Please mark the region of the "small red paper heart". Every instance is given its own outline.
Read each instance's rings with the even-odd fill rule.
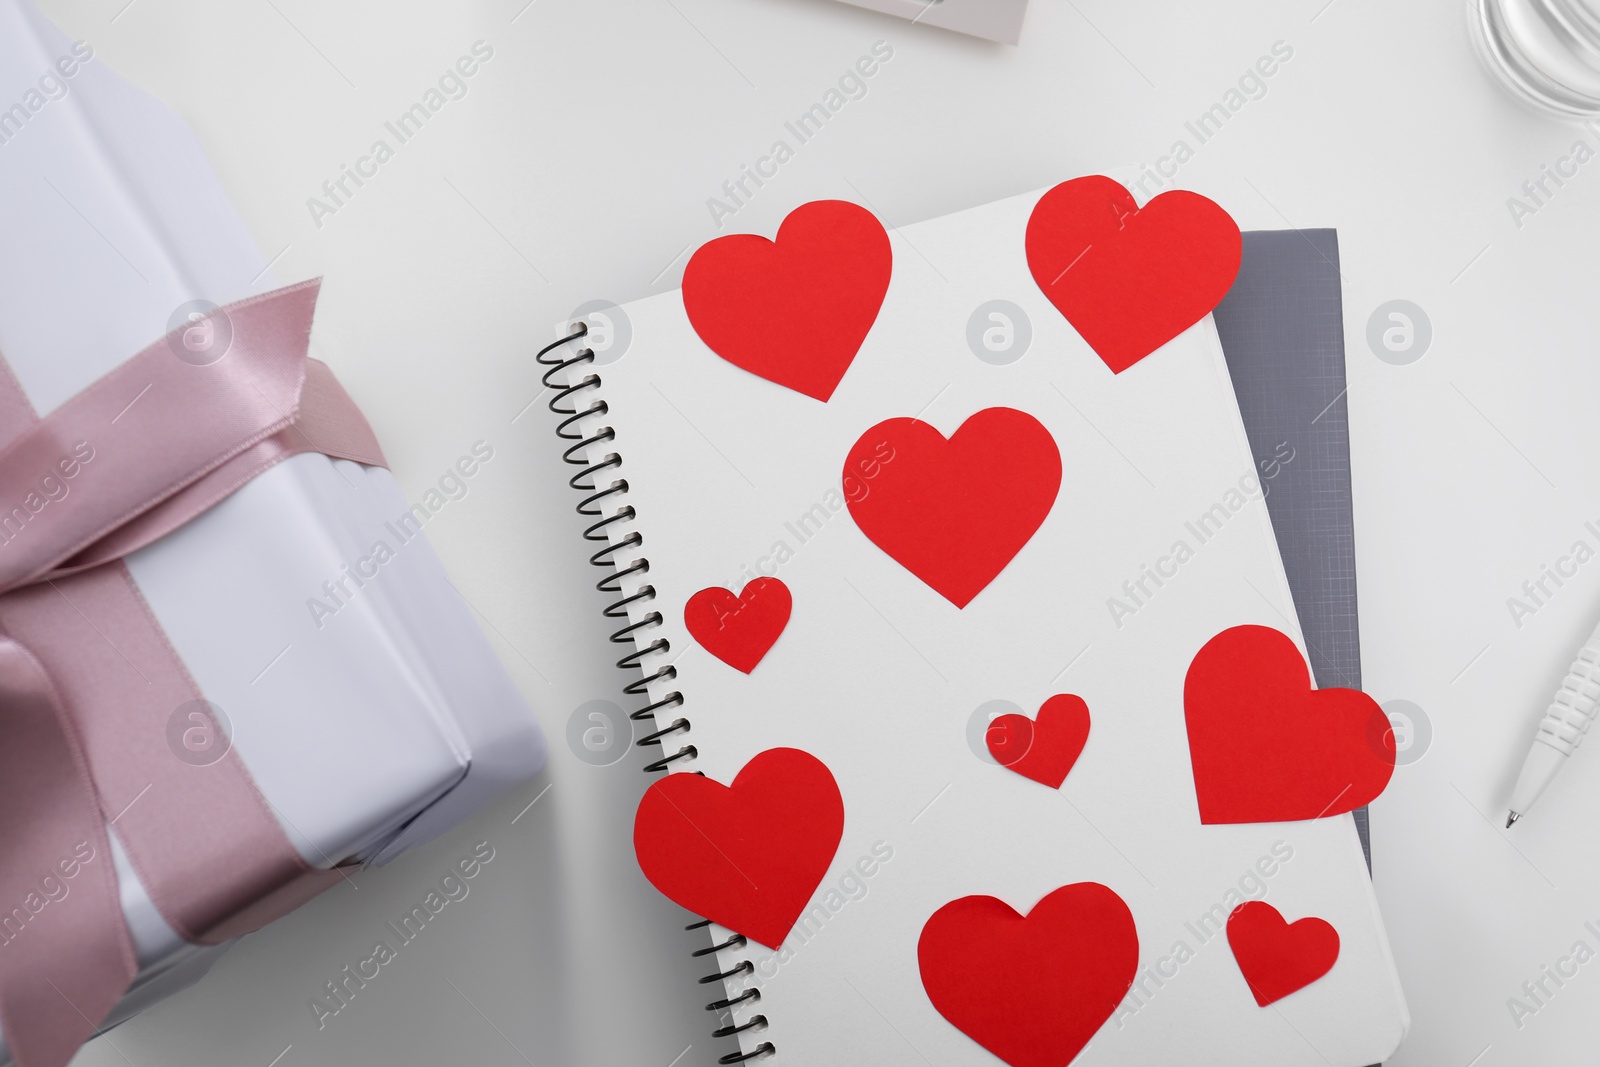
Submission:
[[[1100,883],[1084,882],[1061,887],[1046,895],[1024,918],[1002,901],[990,896],[968,896],[944,905],[925,923],[918,944],[918,961],[924,989],[937,1011],[951,1024],[1012,1067],[1062,1067],[1071,1062],[1117,1008],[1134,981],[1139,955],[1137,931],[1129,908],[1115,892]]]
[[[1048,190],[1035,205],[1026,229],[1025,248],[1030,269],[1041,290],[1113,372],[1118,374],[1188,329],[1213,309],[1231,288],[1242,259],[1242,239],[1237,225],[1221,207],[1203,196],[1179,189],[1158,195],[1140,209],[1132,195],[1112,178],[1096,175],[1073,179]]]
[[[892,255],[887,232],[872,213],[853,203],[830,200],[806,203],[786,216],[774,241],[755,235],[730,235],[712,240],[695,251],[685,270],[681,293],[690,323],[705,345],[725,360],[763,378],[826,402],[854,359],[879,313],[891,277]]]
[[[1312,690],[1307,665],[1292,640],[1272,627],[1239,625],[1214,636],[1195,656],[1185,678],[1184,705],[1200,818],[1204,824],[1306,820],[1342,814],[1369,803],[1384,790],[1394,770],[1395,742],[1383,711],[1370,696],[1353,689]]]
[[[1308,917],[1288,924],[1277,909],[1261,900],[1240,904],[1229,916],[1226,929],[1231,950],[1258,1005],[1264,1007],[1301,989],[1328,973],[1338,958],[1340,943],[1338,934],[1332,925],[1320,918]]]
[[[798,749],[778,748],[762,752],[746,763],[729,787],[699,774],[675,773],[653,782],[640,802],[634,824],[634,848],[642,872],[661,893],[687,909],[776,950],[803,911],[837,851],[844,827],[844,805],[832,773],[818,758]]]
[[[853,519],[867,538],[937,592],[962,609],[998,575],[1038,530],[1050,511],[1060,487],[1062,469],[1059,451],[1049,431],[1029,414],[1002,407],[984,409],[969,417],[948,440],[930,425],[914,418],[894,418],[878,424],[857,439],[843,467],[847,478],[871,461],[880,467],[872,492],[847,502]],[[890,449],[887,461],[880,450],[886,442]]]
[[[791,594],[786,584],[777,578],[761,577],[747,583],[739,596],[722,587],[711,587],[695,593],[686,604],[684,613],[685,625],[694,639],[716,657],[739,671],[749,674],[768,652],[786,627],[792,611]]]
[[[991,722],[985,736],[988,750],[1001,765],[1023,776],[1053,788],[1059,788],[1084,748],[1090,729],[1090,712],[1082,697],[1061,693],[1048,699],[1040,709],[1036,720],[1020,714],[1001,715]]]

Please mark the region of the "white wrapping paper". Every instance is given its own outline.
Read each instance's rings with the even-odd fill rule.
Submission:
[[[410,506],[390,472],[303,454],[276,466],[193,523],[127,559],[134,580],[201,690],[231,723],[233,743],[302,858],[320,868],[354,858],[378,863],[461,822],[498,792],[539,772],[545,747],[536,722],[415,523],[400,525]],[[0,0],[0,289],[0,351],[36,409],[43,415],[170,328],[173,311],[195,298],[221,305],[280,285],[234,211],[199,145],[178,115],[126,82],[20,0]],[[122,902],[143,970],[112,1022],[198,978],[220,950],[185,945],[161,919],[117,846]],[[380,541],[393,552],[376,577],[334,599],[323,590],[346,575]],[[469,468],[493,461],[492,449],[481,445],[468,456]],[[313,597],[335,610],[312,612]]]

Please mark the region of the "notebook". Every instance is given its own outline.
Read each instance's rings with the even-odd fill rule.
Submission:
[[[1241,267],[1233,287],[1213,313],[1254,457],[1272,472],[1267,501],[1315,681],[1320,687],[1362,687],[1341,281],[1337,232],[1331,229],[1244,231]],[[1364,807],[1353,812],[1370,869],[1369,811]]]
[[[892,231],[861,206],[828,201],[797,207],[776,235],[720,238],[691,258],[682,289],[602,312],[599,329],[542,352],[584,512],[634,694],[646,697],[640,741],[664,746],[634,829],[641,869],[661,891],[709,920],[708,998],[718,1036],[738,1036],[741,1057],[795,1062],[1372,1064],[1397,1046],[1408,1019],[1351,814],[1386,783],[1394,748],[1376,704],[1353,690],[1314,690],[1266,503],[1272,475],[1252,457],[1210,311],[1238,271],[1239,232],[1212,203],[1170,192],[1141,207],[1107,178],[1087,179]]]

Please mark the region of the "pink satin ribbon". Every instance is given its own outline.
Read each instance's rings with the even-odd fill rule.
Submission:
[[[189,522],[274,464],[306,451],[385,466],[370,428],[325,366],[305,354],[320,281],[309,281],[212,312],[231,326],[233,342],[221,360],[202,366],[180,359],[169,337],[154,343],[40,420],[0,359],[0,789],[0,1027],[19,1067],[64,1067],[125,992],[138,968],[121,907],[106,825],[111,824],[158,912],[186,940],[213,944],[266,924],[337,881],[338,873],[308,867],[291,844],[235,750],[205,767],[185,762],[168,746],[168,719],[202,696],[135,586],[121,558]]]

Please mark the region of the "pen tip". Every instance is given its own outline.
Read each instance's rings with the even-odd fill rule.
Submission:
[[[1510,828],[1520,817],[1519,813],[1513,812],[1508,812],[1508,817],[1506,823],[1506,828]]]

